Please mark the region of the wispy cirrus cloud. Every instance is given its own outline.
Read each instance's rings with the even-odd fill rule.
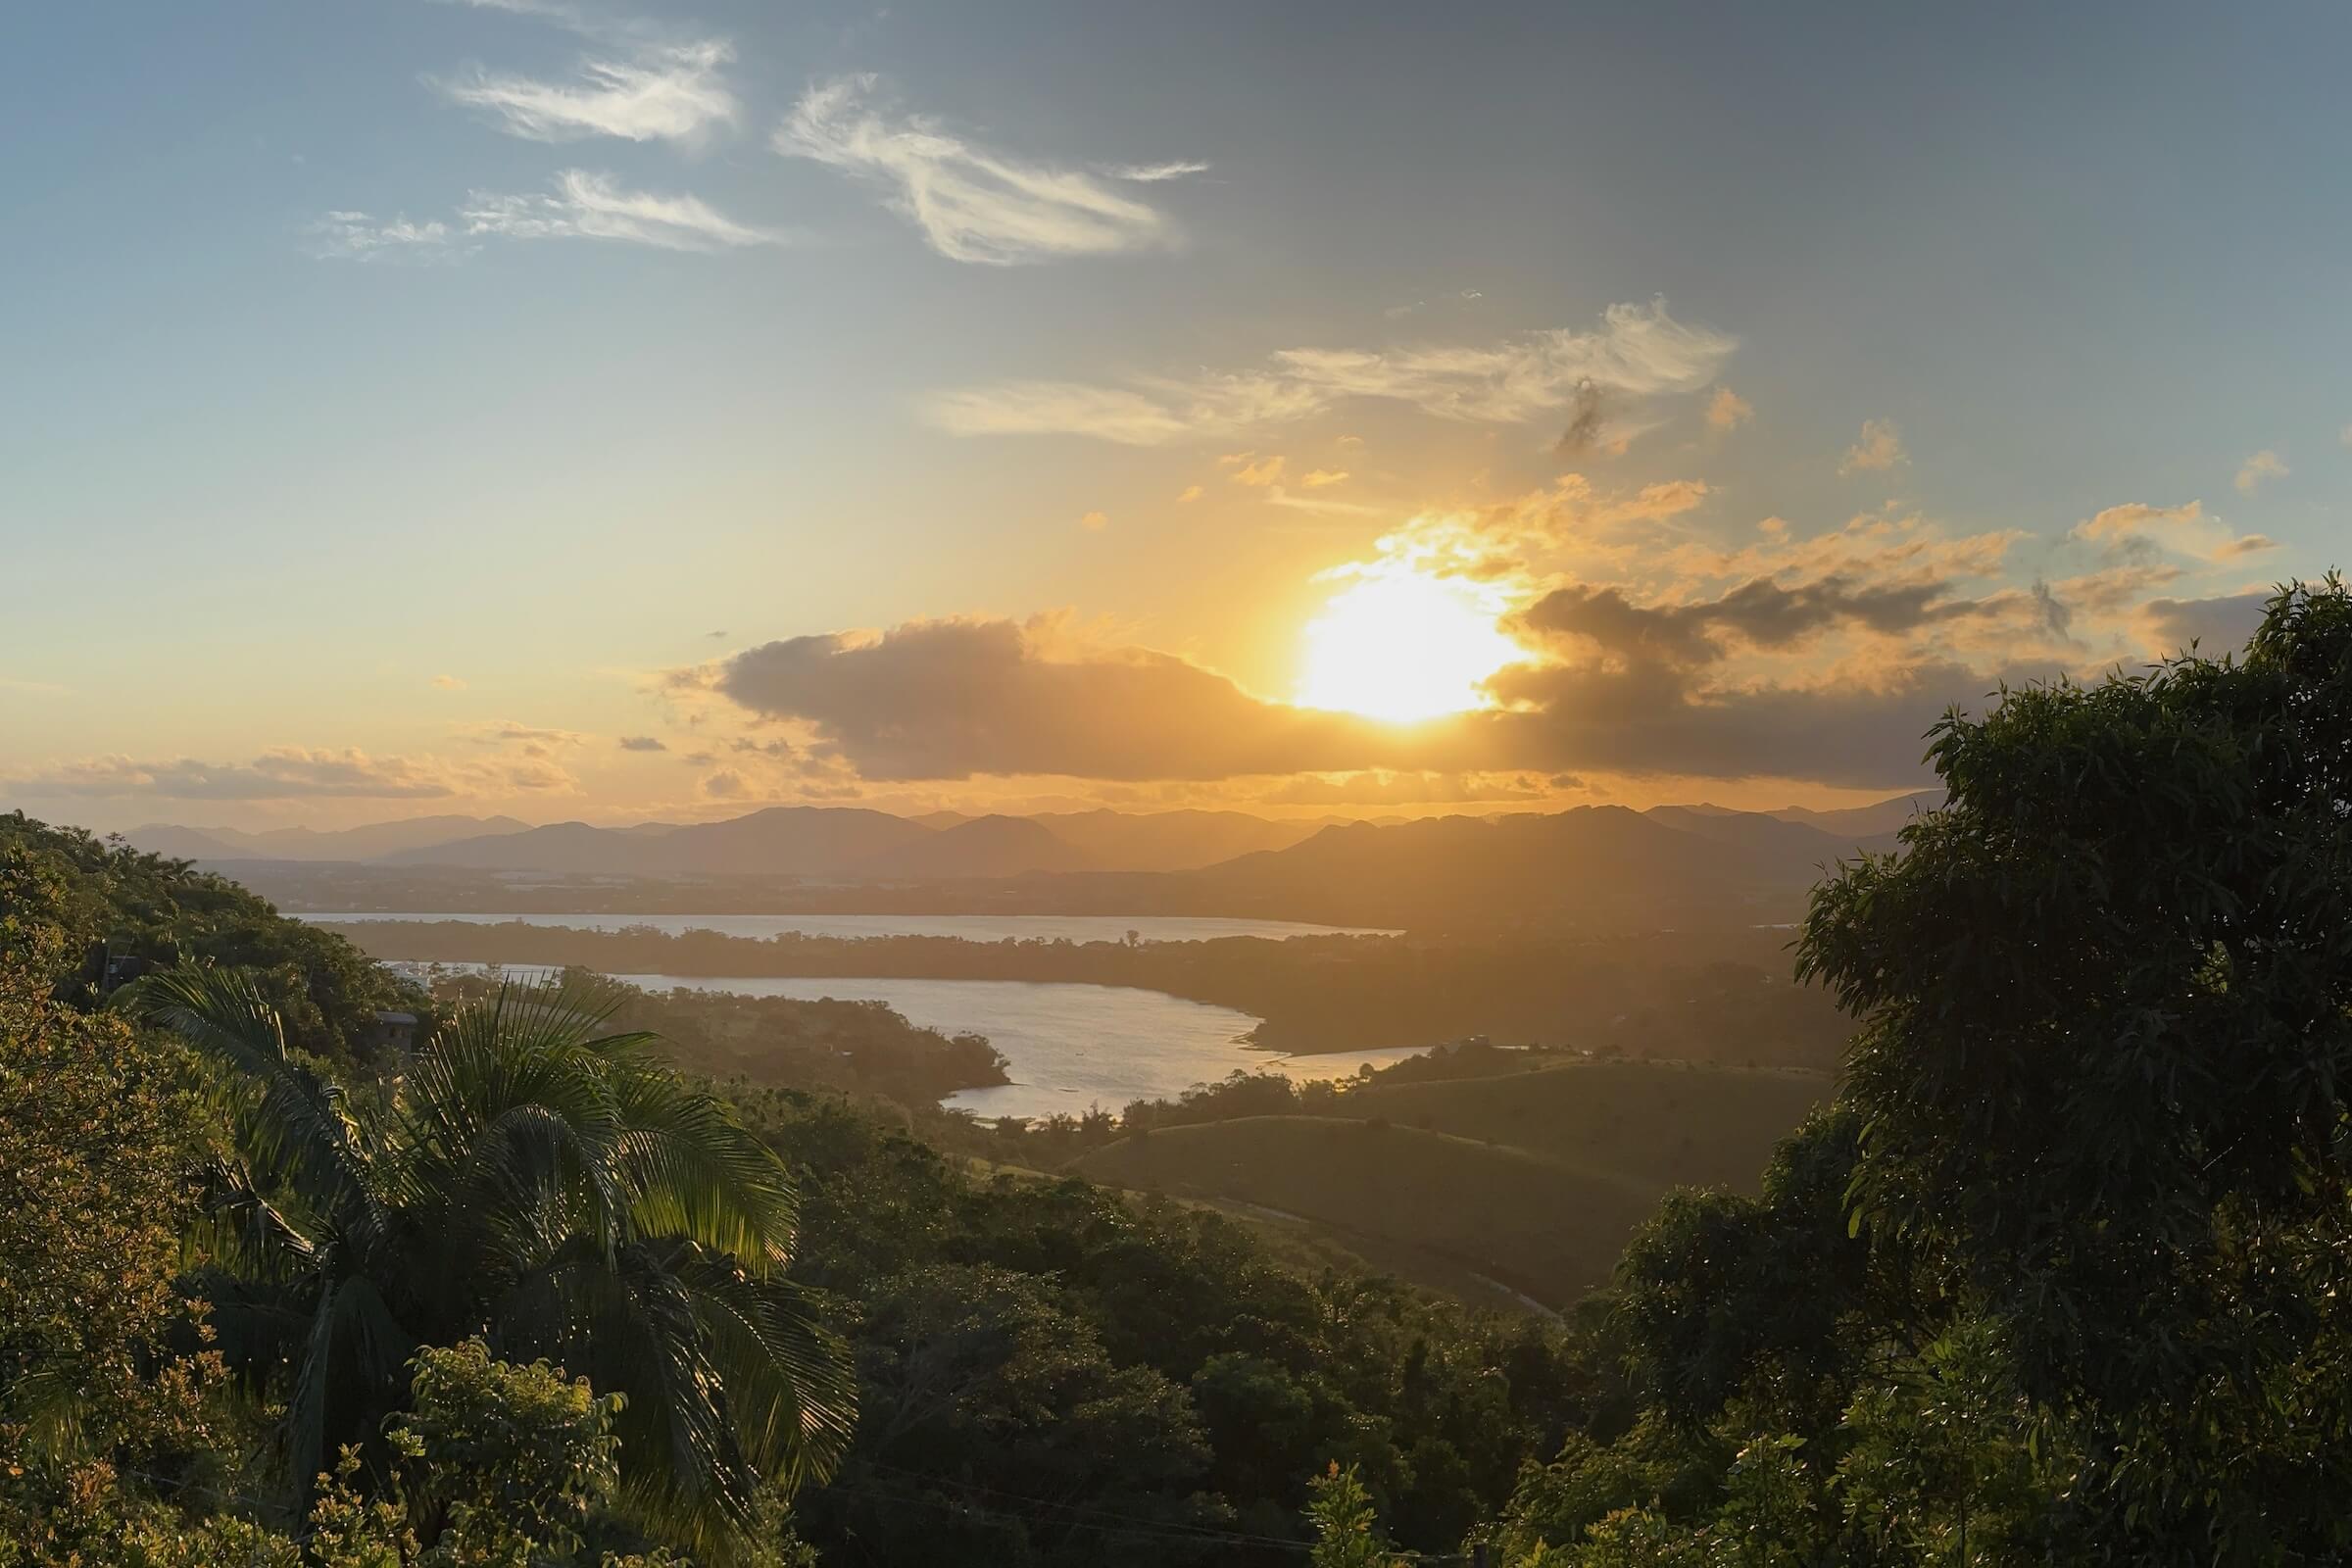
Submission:
[[[1161,211],[1115,189],[1105,177],[998,152],[947,129],[935,119],[875,106],[876,76],[844,76],[812,86],[798,101],[771,140],[777,153],[829,166],[885,188],[889,205],[919,226],[932,250],[952,260],[982,265],[1006,266],[1167,248],[1178,242],[1176,226]],[[1108,180],[1159,182],[1197,172],[1193,165],[1172,163],[1122,170]]]
[[[677,251],[709,251],[787,243],[791,236],[784,231],[746,224],[727,217],[696,196],[626,190],[610,174],[574,169],[560,172],[550,193],[508,195],[478,191],[471,193],[459,214],[466,235],[522,239],[582,238],[622,241]]]
[[[1110,177],[1136,183],[1158,183],[1206,172],[1212,167],[1204,161],[1177,160],[1153,164],[1113,166],[1102,171]]]
[[[305,250],[320,259],[368,262],[383,261],[426,264],[453,261],[465,256],[469,248],[449,224],[438,220],[416,223],[403,215],[382,220],[364,211],[338,210],[328,212],[303,228]]]
[[[739,120],[741,104],[725,81],[722,69],[735,58],[731,43],[720,38],[680,44],[640,46],[626,58],[583,60],[576,80],[555,81],[476,67],[456,77],[432,79],[433,87],[453,102],[485,111],[501,130],[520,138],[553,143],[599,137],[698,145],[716,129]]]
[[[471,257],[486,240],[590,239],[624,242],[682,252],[708,252],[792,243],[793,233],[740,222],[696,196],[628,190],[608,173],[574,169],[560,172],[549,191],[515,194],[473,190],[450,220],[411,221],[405,216],[384,223],[360,211],[333,211],[305,228],[306,250],[320,260],[368,262],[448,263]]]
[[[1278,351],[1259,367],[1237,372],[1133,378],[1125,385],[1018,379],[943,391],[924,401],[923,413],[936,426],[957,435],[1068,433],[1136,446],[1161,445],[1306,417],[1352,399],[1403,402],[1444,419],[1502,424],[1523,422],[1603,395],[1627,399],[1692,393],[1711,383],[1738,344],[1733,336],[1678,321],[1659,301],[1610,307],[1596,329],[1545,329],[1487,345],[1403,347],[1369,350],[1293,349]]]

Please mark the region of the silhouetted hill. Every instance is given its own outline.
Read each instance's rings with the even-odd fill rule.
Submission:
[[[908,819],[870,809],[848,808],[777,807],[723,821],[683,825],[659,833],[599,828],[580,822],[560,823],[519,833],[475,838],[384,857],[385,864],[526,870],[578,874],[685,875],[743,874],[833,877],[858,874],[860,864],[900,847],[932,837],[934,831]]]
[[[237,838],[268,858],[299,859],[368,859],[408,850],[454,842],[465,838],[526,831],[531,825],[511,816],[433,815],[326,831],[296,827],[241,835]]]
[[[124,836],[134,847],[178,858],[207,860],[272,859],[303,861],[360,861],[478,837],[524,832],[530,825],[511,816],[479,817],[456,814],[441,814],[362,825],[348,829],[320,830],[300,826],[253,832],[221,827],[196,828],[165,823],[146,824]]]
[[[1895,847],[1891,833],[1858,837],[1767,813],[1716,810],[1678,807],[1660,807],[1642,813],[1651,821],[1712,841],[1744,849],[1768,859],[1784,861],[1793,869],[1822,868],[1841,858],[1851,859],[1859,849],[1883,850]]]
[[[1756,920],[1788,918],[1826,862],[1850,850],[1842,840],[1788,824],[1758,825],[1720,817],[1693,811],[1682,825],[1617,807],[1591,807],[1554,814],[1510,814],[1492,818],[1441,817],[1389,826],[1336,825],[1290,849],[1247,856],[1194,874],[1186,880],[1236,914],[1282,909],[1292,917],[1356,924],[1415,924],[1435,920]]]
[[[1313,820],[1264,818],[1241,811],[1186,809],[1152,812],[1097,811],[1045,813],[1032,818],[1079,849],[1100,868],[1135,871],[1175,871],[1201,868],[1253,852],[1283,849],[1314,835],[1324,824]]]
[[[1019,876],[1037,872],[1062,872],[1089,869],[1089,856],[1034,819],[1003,815],[986,815],[945,827],[858,861],[856,875],[907,880]]]
[[[1940,791],[1920,791],[1865,807],[1821,810],[1792,807],[1779,808],[1767,813],[1785,820],[1803,823],[1834,834],[1863,836],[1889,835],[1901,829],[1914,815],[1939,808],[1942,798]]]
[[[176,859],[213,861],[254,858],[254,851],[213,833],[174,824],[151,823],[134,828],[123,835],[124,841],[137,850]]]

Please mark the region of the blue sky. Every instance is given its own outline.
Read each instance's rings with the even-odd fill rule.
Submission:
[[[51,6],[13,21],[0,197],[15,220],[0,260],[0,522],[17,590],[0,643],[0,800],[88,822],[321,820],[493,807],[535,818],[706,813],[772,800],[1445,805],[1660,798],[1842,799],[1914,781],[1904,748],[1946,700],[1999,676],[2143,660],[2181,627],[2242,627],[2245,590],[2337,562],[2352,476],[2345,12],[2328,7],[1841,8],[563,4],[351,3]],[[1150,696],[1224,732],[1291,731],[1313,624],[1349,586],[1408,571],[1443,582],[1520,640],[1529,669],[1480,690],[1492,712],[1191,765],[1164,747],[1060,746],[1027,705],[1059,701],[1072,724],[1151,655],[1182,667]],[[1591,608],[1599,594],[1700,638],[1641,691],[1675,706],[1689,732],[1637,740],[1574,672],[1625,668]],[[973,737],[914,759],[872,738],[915,717]],[[1729,596],[1758,580],[1805,612],[1767,627]],[[945,617],[1021,631],[981,644],[916,634]]]

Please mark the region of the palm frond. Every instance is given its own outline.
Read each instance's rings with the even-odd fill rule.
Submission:
[[[249,1167],[236,1159],[214,1159],[199,1169],[197,1218],[182,1243],[189,1263],[211,1262],[244,1277],[275,1283],[293,1281],[315,1264],[318,1248],[308,1221],[291,1196],[274,1201],[261,1191]]]
[[[733,1254],[755,1273],[778,1272],[789,1262],[798,1220],[798,1198],[786,1168],[772,1151],[737,1123],[721,1101],[682,1084],[673,1074],[656,1067],[619,1073],[616,1091],[623,1123],[624,1171],[633,1191],[635,1227],[642,1236],[680,1236],[718,1252]]]
[[[624,1396],[616,1421],[624,1511],[703,1557],[723,1554],[753,1517],[760,1477],[738,1444],[723,1398],[723,1375],[707,1352],[705,1332],[691,1292],[670,1265],[678,1250],[630,1245],[610,1262],[582,1248],[532,1282],[502,1316],[501,1354],[548,1355],[601,1392]]]
[[[185,963],[142,978],[118,993],[112,1004],[130,1016],[173,1033],[219,1070],[213,1077],[243,1158],[261,1186],[297,1188],[311,1209],[366,1245],[379,1239],[384,1216],[344,1089],[288,1054],[277,1014],[243,971]]]
[[[855,1429],[856,1382],[844,1345],[822,1322],[812,1294],[796,1282],[779,1276],[754,1278],[707,1255],[695,1255],[681,1263],[679,1273],[691,1296],[710,1360],[722,1377],[727,1411],[747,1459],[766,1478],[791,1491],[829,1478],[848,1445]]]
[[[318,1298],[288,1404],[286,1432],[290,1472],[306,1493],[317,1477],[331,1468],[339,1443],[350,1433],[374,1434],[384,1413],[399,1406],[408,1387],[407,1364],[417,1343],[395,1318],[372,1281],[358,1275],[335,1282]]]
[[[626,998],[626,990],[610,981],[576,972],[569,972],[533,983],[504,982],[492,999],[462,1007],[427,1049],[473,1047],[522,1054],[587,1053],[608,1058],[650,1047],[658,1037],[646,1032],[599,1033]]]

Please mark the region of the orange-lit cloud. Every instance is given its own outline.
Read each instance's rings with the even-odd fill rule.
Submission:
[[[1841,476],[1862,471],[1886,470],[1910,461],[1898,427],[1890,420],[1872,419],[1864,422],[1859,440],[1846,451],[1837,470]]]
[[[1738,428],[1752,419],[1754,412],[1752,404],[1727,386],[1718,386],[1710,400],[1706,412],[1706,420],[1710,428],[1720,432],[1728,432]]]
[[[957,435],[1076,434],[1130,445],[1156,445],[1225,435],[1302,418],[1356,400],[1395,401],[1446,419],[1505,425],[1552,416],[1586,399],[1635,400],[1691,393],[1708,386],[1738,344],[1728,335],[1675,320],[1661,304],[1612,306],[1596,330],[1553,328],[1491,344],[1353,350],[1303,348],[1278,351],[1260,366],[1238,371],[1137,378],[1123,385],[1029,380],[1004,381],[943,391],[924,402],[931,422]]]

